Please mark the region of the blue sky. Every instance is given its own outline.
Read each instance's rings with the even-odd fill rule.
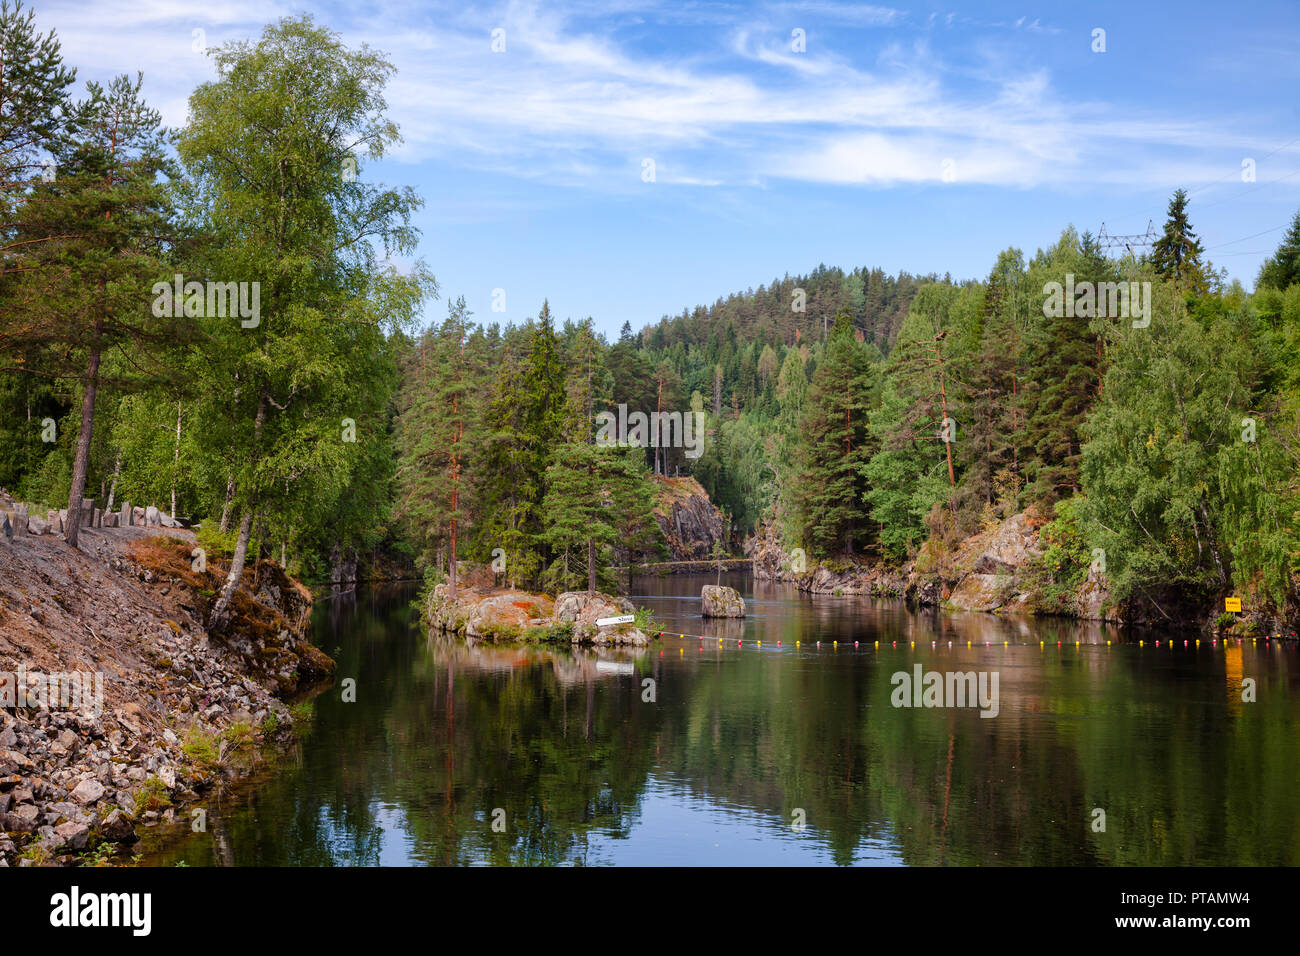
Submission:
[[[548,298],[558,318],[591,316],[612,336],[626,319],[638,328],[662,316],[822,264],[982,278],[1001,249],[1016,245],[1028,254],[1054,241],[1064,226],[1132,234],[1162,222],[1169,194],[1180,185],[1192,190],[1191,217],[1211,260],[1249,287],[1300,204],[1300,4],[1293,0],[1228,7],[1213,3],[863,4],[829,1],[749,3],[573,0],[561,3],[283,3],[276,0],[39,0],[37,24],[57,31],[82,80],[144,70],[146,94],[171,126],[184,123],[189,90],[215,74],[196,46],[250,38],[279,16],[311,13],[353,46],[365,42],[387,53],[399,70],[386,98],[405,139],[401,147],[362,175],[416,188],[425,197],[420,253],[443,289],[426,314],[441,320],[447,298],[464,295],[477,321],[524,321]],[[490,309],[497,288],[505,290],[505,313]],[[492,52],[492,31],[504,30],[504,52]],[[1242,181],[1246,159],[1254,160],[1255,181]],[[1093,52],[1097,29],[1104,30],[1105,52]]]

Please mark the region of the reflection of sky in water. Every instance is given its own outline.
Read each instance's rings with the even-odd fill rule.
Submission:
[[[627,836],[596,830],[577,842],[562,864],[663,866],[710,865],[742,866],[821,865],[834,863],[831,853],[811,820],[800,833],[778,815],[702,798],[653,774],[638,806],[626,814]],[[385,866],[405,866],[419,863],[403,809],[394,805],[374,804],[372,808],[377,826],[381,828],[378,861],[366,861]],[[891,841],[866,839],[855,849],[853,865],[901,866],[906,864]],[[339,865],[355,865],[348,834],[335,828],[322,812],[321,833]],[[481,856],[473,861],[481,865],[488,861]]]
[[[800,834],[780,815],[704,800],[652,774],[639,809],[639,818],[627,839],[611,839],[603,834],[594,834],[586,862],[652,866],[711,865],[743,866],[808,865],[833,863],[830,850],[818,836],[812,820]],[[902,857],[885,841],[866,840],[854,852],[855,865],[903,865]]]

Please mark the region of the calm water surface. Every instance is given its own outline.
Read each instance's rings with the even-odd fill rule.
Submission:
[[[357,702],[343,703],[337,686],[315,698],[312,729],[274,769],[254,784],[208,800],[208,832],[188,834],[188,821],[147,837],[144,863],[153,865],[740,864],[976,865],[1300,864],[1300,665],[1295,645],[1195,642],[1194,634],[1122,633],[1101,626],[908,611],[898,602],[808,596],[737,573],[721,577],[745,596],[750,615],[742,622],[703,621],[698,594],[714,575],[637,579],[632,600],[653,610],[672,635],[642,653],[503,648],[428,638],[414,626],[410,590],[365,594],[352,603],[317,606],[314,641],[339,661],[337,677],[356,679]],[[990,720],[972,708],[895,708],[891,674],[926,670],[997,672],[999,714]],[[1256,681],[1257,703],[1242,703],[1244,678]]]

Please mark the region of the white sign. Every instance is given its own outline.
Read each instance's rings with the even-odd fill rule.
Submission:
[[[599,627],[629,623],[632,623],[635,619],[635,615],[625,615],[614,617],[597,619],[595,624]]]

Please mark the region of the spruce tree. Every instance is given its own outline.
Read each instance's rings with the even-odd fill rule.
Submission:
[[[870,349],[856,340],[848,313],[844,310],[837,315],[818,368],[809,387],[800,426],[799,466],[796,480],[799,520],[804,536],[817,554],[854,553],[855,543],[861,543],[867,531],[860,504],[865,488],[863,468],[873,452],[867,417],[875,397],[876,385],[875,365]]]
[[[1202,294],[1209,289],[1206,269],[1201,260],[1203,249],[1200,241],[1192,230],[1187,213],[1188,197],[1185,189],[1177,189],[1170,201],[1163,233],[1153,246],[1151,261],[1157,273],[1179,285],[1192,294]]]

